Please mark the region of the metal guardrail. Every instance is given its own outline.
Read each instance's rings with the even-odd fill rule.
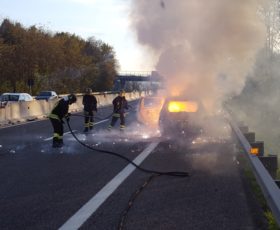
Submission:
[[[257,180],[257,181],[261,188],[264,196],[277,222],[280,227],[280,190],[276,183],[257,156],[250,154],[251,148],[251,146],[235,122],[231,121],[229,121],[230,124],[240,143],[244,149],[251,165],[253,170],[253,172]]]

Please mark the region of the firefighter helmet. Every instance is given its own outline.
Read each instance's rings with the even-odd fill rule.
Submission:
[[[85,92],[87,93],[85,94],[91,94],[92,93],[92,89],[90,88],[86,88]]]
[[[119,95],[121,96],[125,96],[125,90],[120,90]]]
[[[70,104],[75,103],[77,100],[76,96],[74,94],[70,94],[69,96],[68,94],[68,99]]]

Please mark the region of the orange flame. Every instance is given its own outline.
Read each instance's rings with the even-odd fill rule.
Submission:
[[[168,105],[168,111],[173,113],[180,112],[197,112],[198,108],[198,104],[196,102],[192,101],[170,101]]]

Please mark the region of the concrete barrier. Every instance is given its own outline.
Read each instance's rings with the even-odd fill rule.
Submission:
[[[27,102],[21,102],[17,103],[8,103],[5,107],[5,116],[8,121],[8,123],[14,122],[18,121],[19,122],[23,120],[25,118],[22,118],[22,113],[24,116],[25,112],[23,110],[21,113],[20,109],[20,105],[23,103],[29,103]]]
[[[0,124],[5,122],[6,120],[6,109],[4,108],[0,108]]]
[[[8,103],[4,108],[0,108],[0,126],[4,125],[17,123],[27,121],[44,118],[49,114],[51,110],[60,98],[48,101],[42,100],[36,100],[29,102],[16,102]],[[112,100],[119,94],[115,93],[108,93],[95,93],[96,99],[97,97],[98,107],[102,107],[107,106],[112,104]],[[75,112],[82,111],[83,107],[82,101],[83,95],[81,94],[77,94],[77,102],[71,105],[68,112]],[[129,101],[135,100],[147,94],[144,92],[132,92],[130,93],[126,93],[126,99]],[[60,96],[66,96],[65,94]]]

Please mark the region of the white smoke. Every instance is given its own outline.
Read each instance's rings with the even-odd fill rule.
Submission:
[[[156,57],[155,63],[157,63],[155,67],[158,72],[166,78],[169,94],[187,95],[191,94],[201,99],[209,110],[217,110],[224,99],[230,96],[239,94],[244,86],[246,77],[251,70],[255,61],[255,57],[258,51],[264,47],[266,35],[265,26],[260,16],[259,9],[267,2],[263,0],[210,0],[154,0],[150,1],[144,0],[132,0],[131,11],[131,15],[132,25],[136,32],[139,43],[148,48],[150,57]]]

